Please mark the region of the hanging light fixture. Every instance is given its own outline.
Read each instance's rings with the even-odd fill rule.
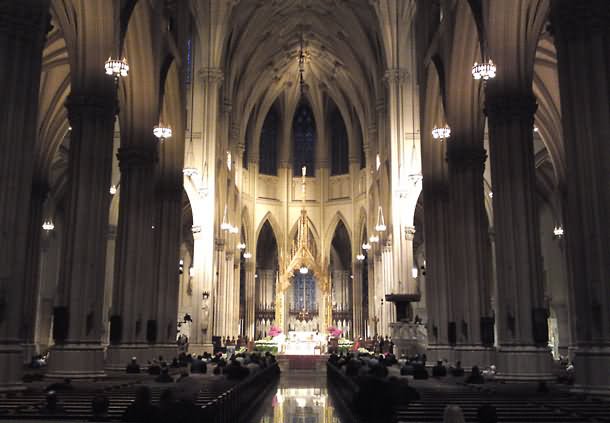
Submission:
[[[378,206],[378,216],[377,223],[374,229],[378,232],[385,232],[386,230],[386,226],[384,220],[383,212],[382,210],[382,206]]]
[[[493,63],[491,59],[486,63],[480,63],[475,62],[472,68],[472,75],[475,80],[481,80],[479,79],[487,80],[495,78],[496,74],[496,67]]]
[[[238,244],[237,247],[240,250],[244,250],[246,248],[246,244],[242,242]]]
[[[379,241],[379,237],[375,235],[374,235],[369,238],[370,243],[378,243]]]
[[[239,232],[239,228],[236,226],[231,226],[231,228],[229,230],[230,233],[233,234],[238,234]]]
[[[300,274],[308,274],[309,271],[307,267],[303,265],[302,265],[299,270]]]
[[[44,230],[47,232],[54,230],[54,223],[49,219],[48,219],[44,221],[42,225],[43,230]]]
[[[371,249],[371,245],[368,243],[366,242],[362,244],[362,249],[366,251],[370,250]]]
[[[365,258],[366,257],[362,254],[358,254],[357,256],[356,254],[356,259],[359,261],[363,261]]]
[[[563,238],[564,234],[564,230],[562,226],[560,225],[554,227],[553,234],[556,239],[560,239]]]
[[[153,133],[158,139],[161,143],[172,136],[172,130],[170,126],[167,126],[160,122],[159,124],[154,126]]]
[[[432,131],[432,135],[434,139],[437,139],[441,141],[444,141],[450,137],[451,131],[450,126],[446,125],[442,127],[437,127],[435,126]]]
[[[232,227],[232,225],[228,222],[227,217],[227,207],[225,204],[223,219],[220,226],[220,229],[224,231],[230,231]]]
[[[119,78],[127,76],[129,71],[129,64],[128,66],[125,56],[122,60],[116,59],[112,59],[110,56],[105,63],[105,71],[106,75],[113,76],[117,82]]]
[[[243,255],[244,259],[250,259],[252,256],[253,255],[249,252],[244,252]]]

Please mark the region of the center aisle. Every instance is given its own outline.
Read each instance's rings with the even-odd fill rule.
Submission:
[[[282,373],[276,390],[273,395],[266,398],[258,412],[248,423],[272,423],[297,422],[342,423],[328,393],[326,378],[326,371],[325,366],[321,369],[313,370],[296,370],[282,367]]]

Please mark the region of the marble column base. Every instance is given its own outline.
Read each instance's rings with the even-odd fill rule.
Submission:
[[[189,343],[188,352],[191,353],[199,355],[199,354],[203,354],[205,352],[209,352],[211,355],[213,352],[213,345],[210,341],[210,343]]]
[[[442,360],[447,360],[451,363],[454,363],[454,354],[453,347],[449,345],[440,345],[437,344],[433,345],[428,345],[426,349],[427,366],[431,365],[431,366],[435,365],[437,361]]]
[[[64,345],[55,345],[50,349],[47,369],[46,378],[60,378],[83,379],[105,377],[104,366],[104,351],[101,344],[66,344]]]
[[[454,356],[453,354],[454,361],[450,364],[455,364],[455,362],[459,360],[462,366],[466,371],[470,371],[472,367],[476,365],[482,370],[492,364],[496,364],[496,351],[494,347],[490,348],[479,345],[456,345],[454,348]]]
[[[28,365],[31,361],[32,357],[38,354],[38,349],[36,344],[34,343],[24,343],[23,345],[22,343],[23,355],[23,363]]]
[[[107,349],[106,360],[105,367],[106,371],[120,371],[124,372],[127,365],[134,356],[143,371],[147,368],[147,362],[157,358],[159,354],[156,353],[155,346],[150,344],[119,344],[117,345],[109,345]]]
[[[531,346],[500,346],[497,351],[496,356],[496,367],[497,371],[496,378],[501,380],[529,382],[534,381],[547,381],[555,379],[552,373],[552,365],[553,361],[551,353],[548,348],[542,348]]]
[[[23,351],[21,345],[11,344],[7,345],[0,345],[0,392],[13,391],[20,391],[26,389],[22,382],[23,370]]]
[[[156,344],[151,348],[155,353],[155,357],[162,356],[166,362],[170,362],[174,358],[178,356],[178,349],[176,344]]]
[[[610,396],[610,346],[608,347],[598,347],[578,348],[574,349],[575,382],[571,389],[574,392],[584,393],[598,395]]]

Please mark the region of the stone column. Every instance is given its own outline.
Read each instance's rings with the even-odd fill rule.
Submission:
[[[448,331],[449,322],[454,321],[450,299],[451,285],[449,281],[448,226],[448,212],[449,194],[447,186],[441,183],[435,183],[424,176],[423,190],[426,222],[424,227],[426,246],[426,290],[430,295],[426,295],[426,305],[428,313],[427,329],[428,333],[428,344],[427,355],[430,360],[451,359],[452,348],[449,344]]]
[[[246,304],[245,317],[245,334],[250,339],[254,339],[255,333],[255,311],[256,305],[255,301],[256,283],[254,276],[254,264],[250,261],[245,261],[245,300]]]
[[[362,266],[361,262],[353,262],[352,277],[351,281],[352,287],[352,299],[351,299],[353,318],[353,338],[357,340],[357,337],[364,336],[363,308],[362,285]]]
[[[0,88],[4,99],[0,112],[0,123],[3,130],[3,139],[0,143],[0,230],[0,316],[0,391],[22,389],[21,379],[23,356],[21,345],[21,321],[14,316],[20,316],[25,294],[23,281],[25,264],[28,220],[22,217],[29,207],[33,157],[38,105],[38,96],[42,54],[46,33],[49,27],[48,0],[5,1],[0,1]]]
[[[482,146],[468,143],[452,137],[447,146],[447,158],[449,174],[449,197],[451,229],[449,233],[450,248],[449,273],[452,277],[450,295],[456,330],[455,360],[460,360],[463,366],[468,368],[474,365],[483,366],[491,363],[491,352],[489,348],[493,343],[490,336],[483,340],[482,325],[488,330],[492,328],[490,324],[491,313],[490,282],[485,261],[489,259],[485,217],[483,175],[486,153]]]
[[[182,213],[182,188],[180,178],[172,182],[168,181],[159,185],[156,194],[157,212],[154,235],[156,248],[155,271],[154,277],[156,281],[156,306],[154,310],[157,324],[157,336],[155,349],[157,353],[169,359],[177,354],[176,340],[179,285],[179,274],[178,263],[180,259],[180,248]],[[189,268],[185,268],[184,272],[189,273]]]
[[[610,389],[610,288],[610,255],[607,250],[610,243],[610,187],[607,182],[610,171],[610,150],[607,145],[610,135],[610,67],[610,2],[603,0],[586,0],[575,2],[557,0],[552,3],[552,18],[558,57],[559,85],[560,83],[564,144],[567,158],[566,189],[563,201],[566,219],[565,226],[565,240],[567,249],[571,327],[573,344],[572,352],[576,371],[576,389],[593,393],[608,393]]]
[[[535,192],[536,185],[533,146],[533,127],[536,102],[532,93],[490,91],[488,86],[486,106],[489,122],[491,164],[493,187],[494,225],[496,236],[496,248],[498,299],[498,345],[497,364],[499,372],[504,379],[527,380],[543,380],[551,377],[551,356],[547,346],[548,332],[547,324],[548,310],[544,309],[541,264],[541,255]]]
[[[119,149],[118,156],[121,173],[120,205],[116,249],[115,272],[115,284],[113,292],[113,304],[110,329],[110,344],[108,350],[106,367],[110,369],[123,369],[133,355],[142,363],[154,356],[154,351],[149,350],[158,328],[154,319],[152,290],[153,275],[154,233],[161,229],[156,227],[154,219],[154,173],[158,155],[153,136],[143,129],[134,138],[139,140],[139,145],[134,143]]]
[[[72,93],[67,101],[68,116],[72,127],[71,133],[69,179],[71,181],[63,242],[63,258],[60,269],[58,305],[54,310],[54,320],[55,346],[52,348],[47,377],[98,377],[104,375],[104,354],[101,342],[106,316],[103,316],[103,300],[104,292],[108,220],[110,199],[109,188],[111,182],[114,116],[116,108],[116,101],[111,79],[107,79],[107,95],[95,95]]]
[[[31,191],[27,246],[26,249],[26,259],[24,285],[26,295],[23,296],[23,303],[21,320],[22,324],[23,350],[23,363],[29,363],[33,355],[37,354],[38,350],[35,340],[39,291],[39,283],[41,252],[41,242],[43,218],[43,208],[48,192],[48,185],[43,182],[35,182],[32,185]]]
[[[213,287],[211,294],[214,299],[213,302],[213,308],[212,331],[213,335],[225,337],[225,316],[226,310],[224,306],[226,299],[224,278],[225,266],[225,240],[222,238],[215,238],[215,260],[214,264],[215,272]]]

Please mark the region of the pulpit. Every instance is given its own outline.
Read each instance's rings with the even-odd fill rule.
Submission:
[[[421,297],[419,293],[417,294],[389,294],[385,296],[386,301],[393,302],[396,308],[396,322],[390,323],[390,327],[392,339],[395,345],[395,349],[394,353],[398,356],[404,354],[409,356],[424,353],[426,348],[426,331],[424,326],[413,322],[413,311],[411,303],[419,301]]]

